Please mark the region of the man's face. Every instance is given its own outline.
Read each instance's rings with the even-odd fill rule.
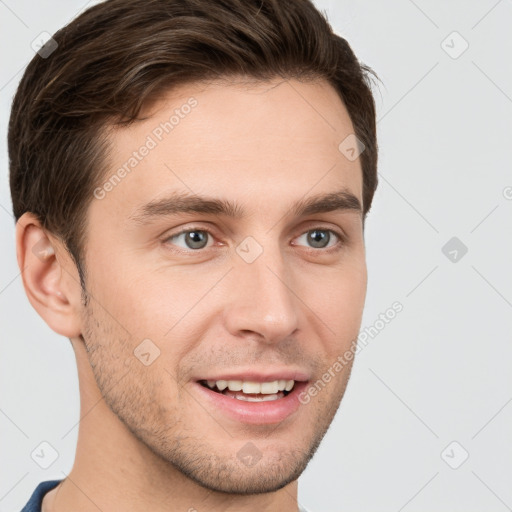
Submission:
[[[325,81],[307,84],[296,81],[271,80],[251,86],[197,83],[174,90],[151,108],[151,115],[141,122],[112,131],[107,180],[138,151],[137,160],[93,198],[88,214],[88,239],[85,259],[89,304],[84,309],[82,331],[97,384],[109,407],[135,436],[163,460],[206,488],[233,493],[272,492],[299,478],[334,418],[349,378],[351,363],[335,373],[306,404],[298,401],[298,393],[319,381],[358,336],[365,297],[367,276],[361,212],[350,208],[296,213],[295,203],[344,190],[362,201],[362,174],[359,160],[347,159],[337,146],[355,130],[338,95]],[[200,381],[228,378],[246,381],[300,380],[286,397],[261,402],[241,400],[206,388]],[[234,203],[238,209],[231,215],[214,210],[179,212],[170,207],[186,204],[175,199],[178,194]],[[180,109],[172,129],[162,130],[176,109]],[[151,202],[160,202],[159,208],[144,207]],[[161,203],[171,197],[167,208]]]

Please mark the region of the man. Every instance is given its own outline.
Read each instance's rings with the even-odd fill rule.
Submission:
[[[28,66],[14,99],[9,130],[9,151],[18,261],[28,299],[45,322],[57,333],[70,339],[76,356],[80,388],[81,412],[75,462],[67,478],[41,482],[23,510],[44,512],[141,511],[305,511],[297,501],[298,479],[317,449],[335,415],[349,380],[352,358],[339,362],[340,355],[352,351],[360,326],[367,284],[363,225],[377,185],[377,151],[374,102],[369,84],[370,69],[359,64],[346,41],[336,34],[309,0],[111,0],[91,8],[54,35]]]

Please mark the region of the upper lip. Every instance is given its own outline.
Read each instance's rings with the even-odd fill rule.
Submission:
[[[210,381],[224,380],[228,381],[233,380],[238,380],[256,382],[269,382],[277,380],[309,381],[309,373],[300,370],[284,369],[281,370],[277,369],[271,372],[267,371],[265,372],[252,370],[222,373],[215,376],[205,376],[196,380],[212,380]]]

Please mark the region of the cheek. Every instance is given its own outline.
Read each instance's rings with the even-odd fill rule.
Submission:
[[[96,300],[110,316],[136,338],[143,338],[155,333],[155,327],[160,327],[160,330],[169,329],[172,325],[173,320],[182,311],[184,302],[188,302],[185,295],[190,293],[188,288],[182,281],[178,272],[162,272],[139,265],[136,261],[123,261],[119,258],[114,261],[96,260],[99,262],[91,273],[94,277],[94,281],[91,285],[91,292]]]
[[[148,268],[141,265],[134,265],[131,273],[127,264],[120,265],[119,269],[113,266],[109,268],[104,267],[98,275],[109,276],[108,286],[98,286],[98,295],[102,304],[109,314],[106,321],[126,339],[123,346],[118,348],[130,356],[136,353],[149,353],[151,359],[155,361],[155,369],[161,367],[166,369],[170,374],[179,378],[179,362],[202,339],[207,321],[221,305],[218,299],[217,289],[212,289],[225,270],[221,269],[218,276],[215,272],[205,273],[181,268]]]
[[[325,328],[324,342],[328,344],[330,352],[337,352],[348,347],[353,339],[357,338],[360,327],[366,295],[367,279],[366,266],[364,260],[336,269],[321,269],[314,275],[309,275],[307,281],[302,287],[301,299],[319,316]]]

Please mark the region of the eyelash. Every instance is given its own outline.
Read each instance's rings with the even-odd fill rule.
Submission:
[[[340,232],[332,229],[319,226],[307,230],[300,234],[299,236],[315,231],[323,231],[332,233],[338,238],[338,242],[331,247],[325,248],[314,248],[312,247],[306,248],[315,253],[322,252],[328,254],[340,250],[346,241],[346,236]],[[163,241],[164,243],[185,233],[197,231],[207,233],[213,238],[215,238],[213,233],[208,229],[201,227],[196,227],[192,226],[164,238]],[[199,253],[204,251],[209,248],[195,249],[183,249],[180,248],[176,249],[171,249],[181,253]]]

